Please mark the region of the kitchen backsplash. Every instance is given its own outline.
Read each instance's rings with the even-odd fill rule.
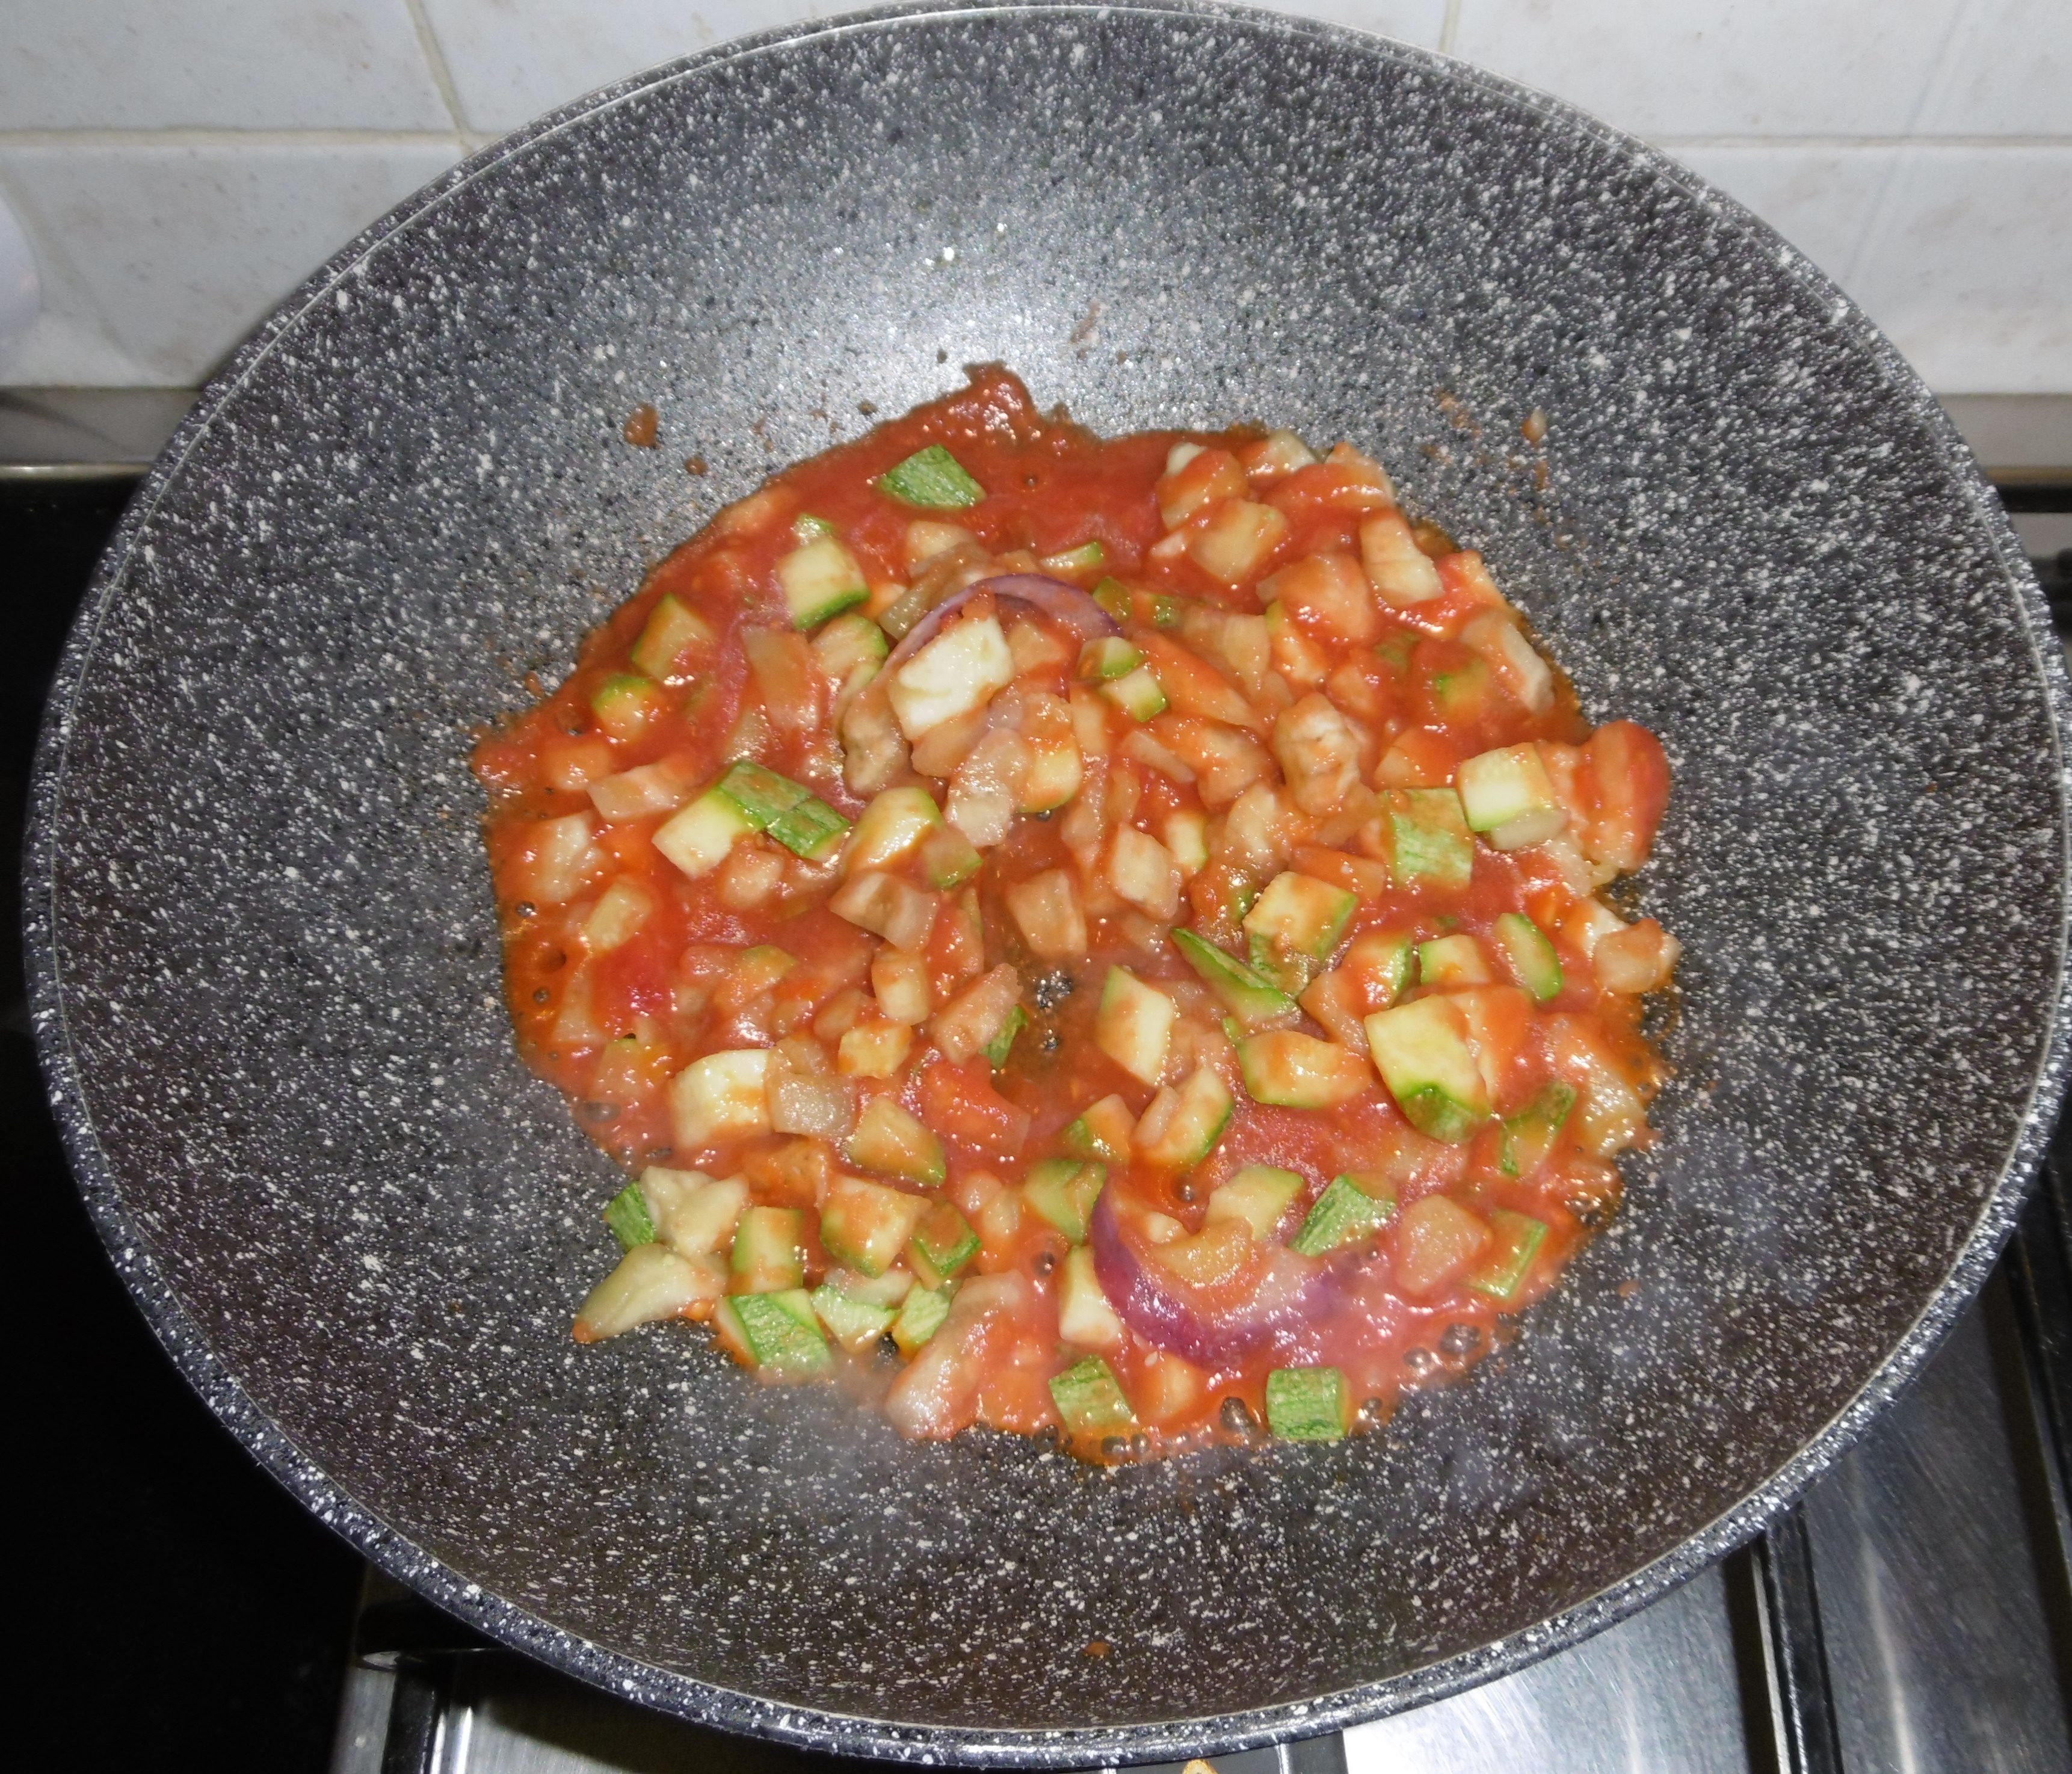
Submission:
[[[296,282],[356,232],[466,153],[570,97],[641,68],[756,30],[840,10],[797,0],[706,0],[695,10],[659,0],[11,0],[0,18],[0,187],[27,235],[42,282],[42,315],[0,377],[9,386],[192,386]],[[1563,97],[1654,142],[1747,203],[1842,283],[1942,393],[2072,394],[2072,0],[1299,0],[1284,7],[1446,51]]]

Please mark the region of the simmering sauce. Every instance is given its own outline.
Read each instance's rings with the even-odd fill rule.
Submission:
[[[1494,1347],[1621,1201],[1614,1155],[1642,1143],[1661,1066],[1639,1031],[1643,995],[1668,983],[1677,945],[1651,918],[1628,923],[1599,890],[1645,861],[1669,790],[1661,746],[1630,721],[1592,729],[1475,555],[1400,511],[1383,469],[1343,443],[1321,456],[1287,431],[1099,437],[1036,409],[1017,379],[993,368],[962,391],[782,473],[679,548],[586,643],[567,681],[478,747],[518,1045],[632,1180],[604,1210],[621,1252],[574,1320],[584,1344],[664,1319],[702,1320],[761,1378],[844,1382],[911,1437],[947,1437],[974,1424],[1058,1436],[1087,1459],[1142,1458],[1214,1439],[1331,1439],[1384,1419],[1401,1391],[1456,1377]]]

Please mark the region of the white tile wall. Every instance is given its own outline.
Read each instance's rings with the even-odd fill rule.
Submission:
[[[54,265],[62,296],[30,343],[24,384],[176,385],[193,380],[264,317],[281,296],[351,236],[453,163],[459,151],[453,143],[407,140],[398,142],[0,146],[0,175],[31,211],[47,283]]]
[[[34,241],[44,285],[43,318],[0,378],[8,384],[180,385],[199,380],[278,297],[356,230],[470,148],[600,84],[737,35],[839,11],[837,0],[10,0],[0,7],[0,186]],[[1858,298],[1942,392],[2072,392],[2072,138],[2063,95],[2072,88],[2072,0],[1270,0],[1268,3],[1443,49],[1561,96],[1652,139],[1757,210]]]
[[[405,0],[10,0],[0,27],[0,129],[318,129],[449,130],[452,126]]]

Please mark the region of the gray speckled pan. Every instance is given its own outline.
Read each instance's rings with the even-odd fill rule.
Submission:
[[[135,500],[77,626],[43,733],[29,879],[36,1026],[83,1190],[143,1309],[212,1408],[309,1506],[396,1575],[510,1644],[648,1704],[792,1742],[911,1758],[1071,1764],[1227,1748],[1366,1719],[1514,1667],[1622,1616],[1738,1542],[1843,1450],[1914,1371],[1987,1271],[2048,1130],[2064,1067],[2065,673],[2014,537],[1928,392],[1857,311],[1771,233],[1676,166],[1555,103],[1429,56],[1337,30],[1223,10],[1019,6],[886,14],[736,43],[610,89],[479,155],[374,228],[296,294],[213,384]],[[1485,551],[1601,717],[1632,715],[1663,735],[1678,786],[1645,899],[1688,945],[1659,1151],[1630,1168],[1630,1207],[1501,1364],[1364,1440],[1100,1472],[1001,1437],[910,1447],[828,1392],[760,1391],[688,1330],[576,1350],[570,1309],[606,1259],[607,1167],[512,1053],[467,749],[675,541],[770,470],[947,388],[976,359],[1001,359],[1100,430],[1266,419],[1378,451],[1416,505]],[[626,447],[619,424],[639,400],[660,408],[664,448]],[[1544,490],[1518,425],[1536,405],[1550,417]]]

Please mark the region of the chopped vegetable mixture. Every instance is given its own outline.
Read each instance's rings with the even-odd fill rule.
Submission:
[[[991,368],[956,394],[781,474],[682,545],[587,643],[568,681],[478,748],[518,1043],[631,1179],[602,1209],[618,1253],[575,1316],[576,1340],[594,1345],[659,1320],[703,1320],[734,1359],[767,1381],[838,1380],[918,1439],[991,1424],[1113,1462],[1223,1440],[1333,1440],[1385,1419],[1401,1390],[1456,1376],[1499,1344],[1622,1197],[1614,1155],[1643,1143],[1661,1065],[1639,1031],[1642,996],[1669,982],[1678,944],[1653,918],[1623,918],[1600,890],[1646,861],[1669,788],[1661,745],[1630,721],[1591,729],[1477,555],[1400,508],[1384,469],[1345,442],[1321,455],[1289,431],[1099,437],[1036,409],[1017,379]]]

